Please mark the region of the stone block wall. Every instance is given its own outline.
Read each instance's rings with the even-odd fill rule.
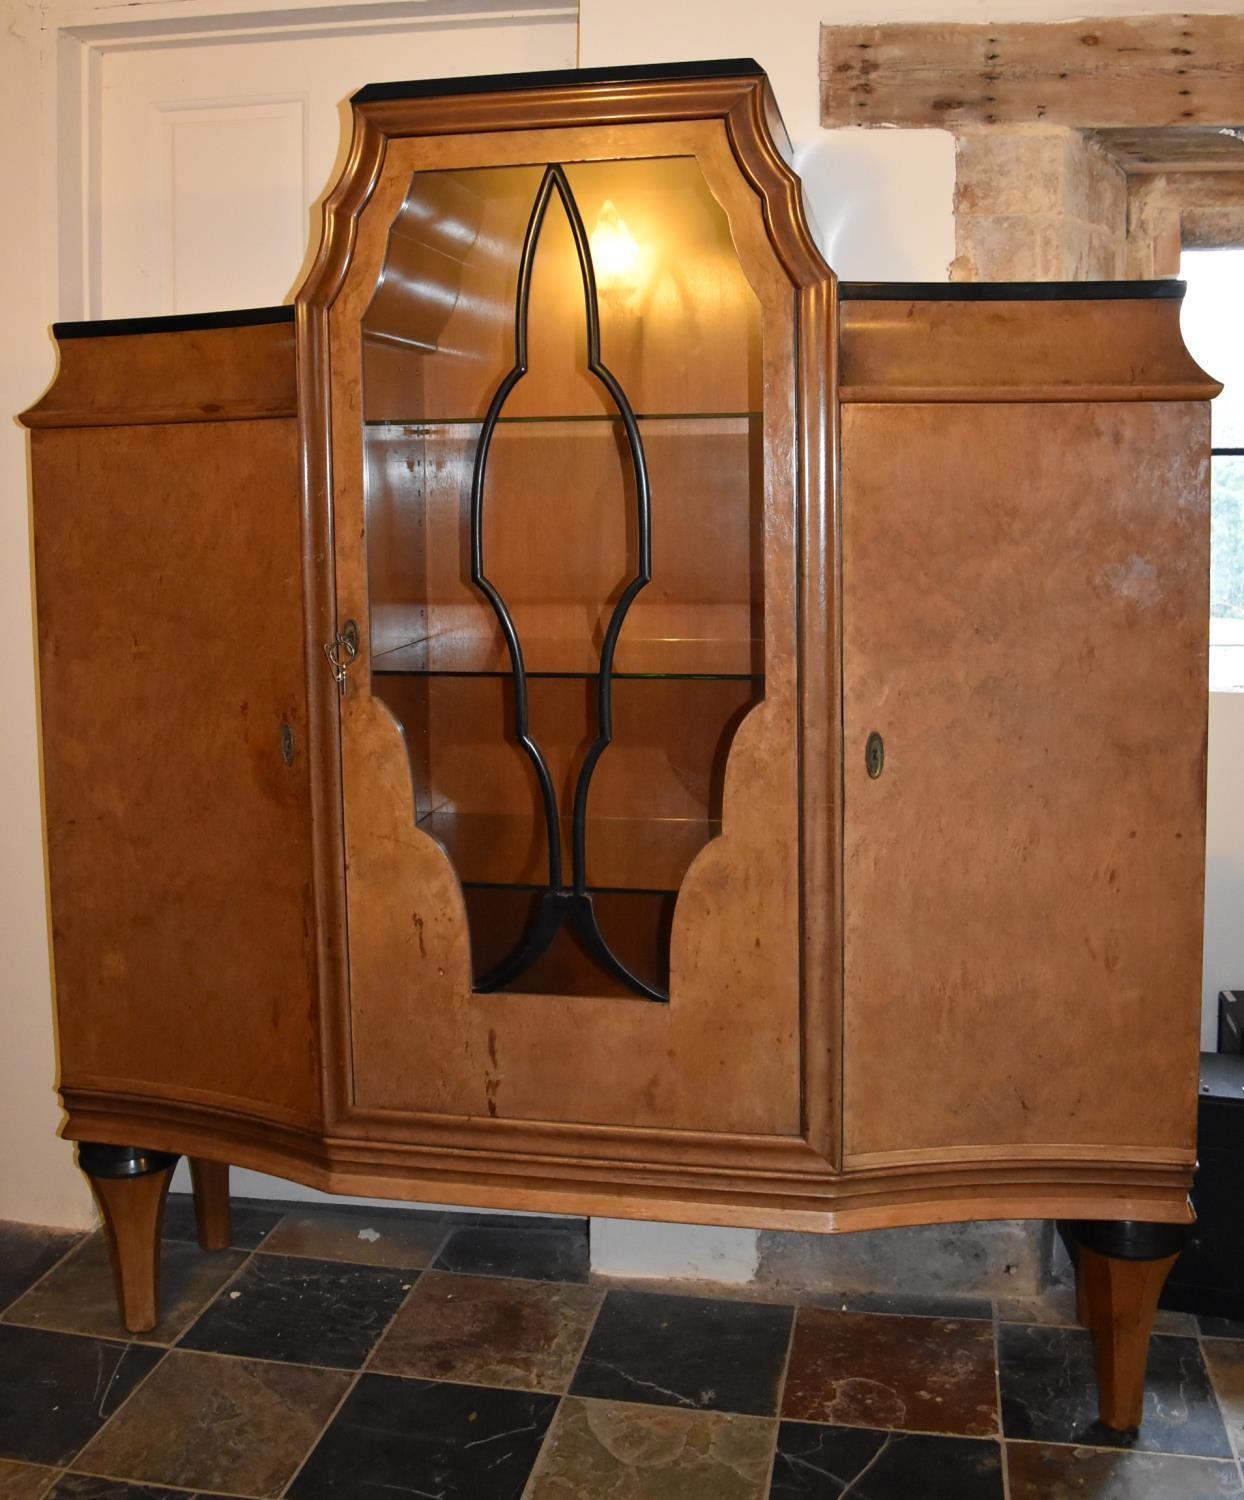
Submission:
[[[952,281],[1118,279],[1126,274],[1128,205],[1127,178],[1117,163],[1083,133],[1067,127],[985,127],[961,131],[956,140],[956,257],[950,269]]]

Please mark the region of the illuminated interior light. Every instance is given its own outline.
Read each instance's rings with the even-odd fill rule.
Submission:
[[[638,284],[644,253],[612,201],[607,199],[602,205],[590,236],[590,249],[598,287],[604,290],[618,290],[633,291]]]

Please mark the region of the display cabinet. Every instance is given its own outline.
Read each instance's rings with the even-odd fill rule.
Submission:
[[[151,1327],[160,1203],[176,1155],[193,1159],[205,1244],[225,1239],[229,1162],[331,1190],[474,1205],[826,1231],[1004,1216],[1078,1222],[1084,1313],[1098,1333],[1106,1421],[1136,1422],[1152,1303],[1181,1233],[1194,1161],[1206,716],[1208,399],[1217,389],[1182,349],[1177,283],[987,287],[838,285],[815,244],[767,80],[752,62],[371,86],[355,97],[351,156],[325,210],[320,254],[292,309],[58,326],[59,376],[31,411],[44,748],[63,1102],[111,1231],[127,1326]]]

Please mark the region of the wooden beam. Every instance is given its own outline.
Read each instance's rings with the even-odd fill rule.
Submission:
[[[1157,201],[1180,210],[1209,210],[1244,206],[1244,172],[1234,171],[1206,172],[1182,172],[1174,171],[1158,175],[1142,174],[1129,183],[1129,201],[1136,204]]]
[[[1153,127],[1147,128],[1094,130],[1088,135],[1130,175],[1146,175],[1177,171],[1183,173],[1222,172],[1244,172],[1244,129],[1225,127]],[[1243,100],[1240,114],[1244,115]]]
[[[822,125],[958,126],[1048,124],[1079,127],[1238,126],[1244,113],[1244,14],[1107,17],[1056,23],[846,25],[822,27],[821,77]]]

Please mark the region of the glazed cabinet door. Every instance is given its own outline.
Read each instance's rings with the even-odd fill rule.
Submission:
[[[354,259],[330,314],[338,628],[351,634],[341,712],[349,967],[347,1105],[354,1118],[549,1124],[584,1142],[599,1126],[798,1141],[803,1131],[802,1079],[795,293],[767,237],[758,193],[740,177],[720,121],[394,140],[359,222]]]

